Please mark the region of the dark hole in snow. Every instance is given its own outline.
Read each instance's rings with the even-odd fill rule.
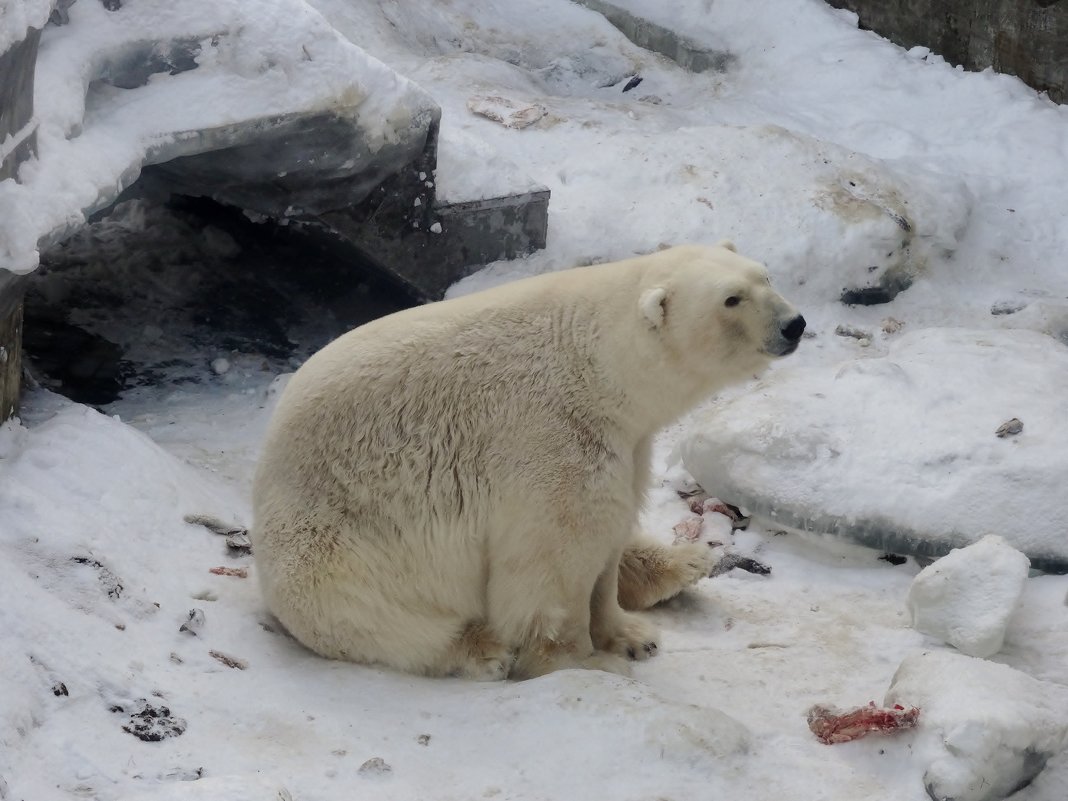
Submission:
[[[171,196],[164,201],[144,196],[125,201],[98,215],[72,237],[42,254],[41,267],[31,277],[25,304],[24,348],[30,373],[45,386],[76,401],[98,406],[107,405],[131,389],[224,381],[231,368],[244,374],[289,372],[326,343],[353,327],[418,303],[409,293],[355,254],[330,249],[295,226],[248,219],[241,210],[201,198]]]

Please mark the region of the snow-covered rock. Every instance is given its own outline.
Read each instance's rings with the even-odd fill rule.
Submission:
[[[906,600],[914,629],[941,639],[969,656],[988,658],[1001,650],[1010,618],[1017,607],[1031,565],[1026,556],[1010,546],[999,536],[989,535],[972,545],[954,550],[927,567],[915,577]]]
[[[1064,536],[1063,486],[1068,485],[1068,428],[1064,424],[1064,397],[1068,396],[1068,347],[1042,333],[1020,330],[927,329],[900,335],[884,357],[859,358],[837,367],[784,368],[772,372],[756,385],[718,400],[680,446],[685,467],[707,491],[774,520],[775,524],[838,536],[894,553],[937,556],[995,533],[1029,557],[1035,569],[1068,571],[1068,541]],[[1023,430],[1015,436],[997,437],[996,430],[1014,417],[1022,421]]]
[[[42,34],[36,70],[35,105],[38,157],[22,165],[18,180],[0,181],[0,267],[23,273],[36,267],[38,243],[56,241],[82,222],[87,214],[106,206],[138,177],[142,166],[184,158],[181,170],[206,191],[239,198],[246,207],[263,214],[314,212],[358,203],[384,179],[422,154],[439,106],[420,88],[346,40],[302,0],[264,0],[251,15],[238,0],[193,0],[177,4],[147,0],[108,11],[101,2],[76,2],[69,10],[69,24],[49,27]],[[20,11],[24,4],[5,4],[0,11]]]
[[[0,0],[0,54],[6,52],[17,42],[24,37],[29,28],[41,28],[47,20],[52,4],[51,0]]]
[[[915,755],[929,761],[923,780],[929,796],[936,801],[1000,801],[1030,782],[1041,772],[1049,758],[1068,747],[1068,691],[1062,686],[1038,680],[1007,666],[945,651],[910,654],[897,669],[884,703],[921,707],[920,722],[913,748]]]

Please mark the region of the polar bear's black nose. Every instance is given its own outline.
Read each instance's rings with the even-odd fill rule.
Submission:
[[[798,315],[785,326],[781,330],[782,335],[788,340],[795,341],[800,339],[806,327],[806,322],[803,316]]]

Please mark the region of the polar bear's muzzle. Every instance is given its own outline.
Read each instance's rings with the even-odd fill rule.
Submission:
[[[779,335],[774,343],[769,346],[768,351],[775,356],[785,356],[794,352],[797,348],[806,327],[806,322],[803,316],[798,314],[783,325],[780,325]]]

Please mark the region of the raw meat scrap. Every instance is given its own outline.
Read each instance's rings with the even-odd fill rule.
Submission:
[[[807,720],[810,729],[820,741],[826,744],[833,744],[847,742],[861,738],[872,732],[885,733],[916,726],[920,711],[917,707],[906,708],[900,705],[889,708],[876,707],[873,701],[867,705],[844,713],[821,705],[814,705],[807,713]]]
[[[699,540],[703,528],[704,518],[697,516],[692,516],[684,519],[673,527],[674,537],[674,543],[693,543]]]
[[[217,567],[209,568],[209,572],[216,575],[243,578],[247,578],[248,573],[247,568],[243,567],[234,568],[232,567],[221,566]]]

